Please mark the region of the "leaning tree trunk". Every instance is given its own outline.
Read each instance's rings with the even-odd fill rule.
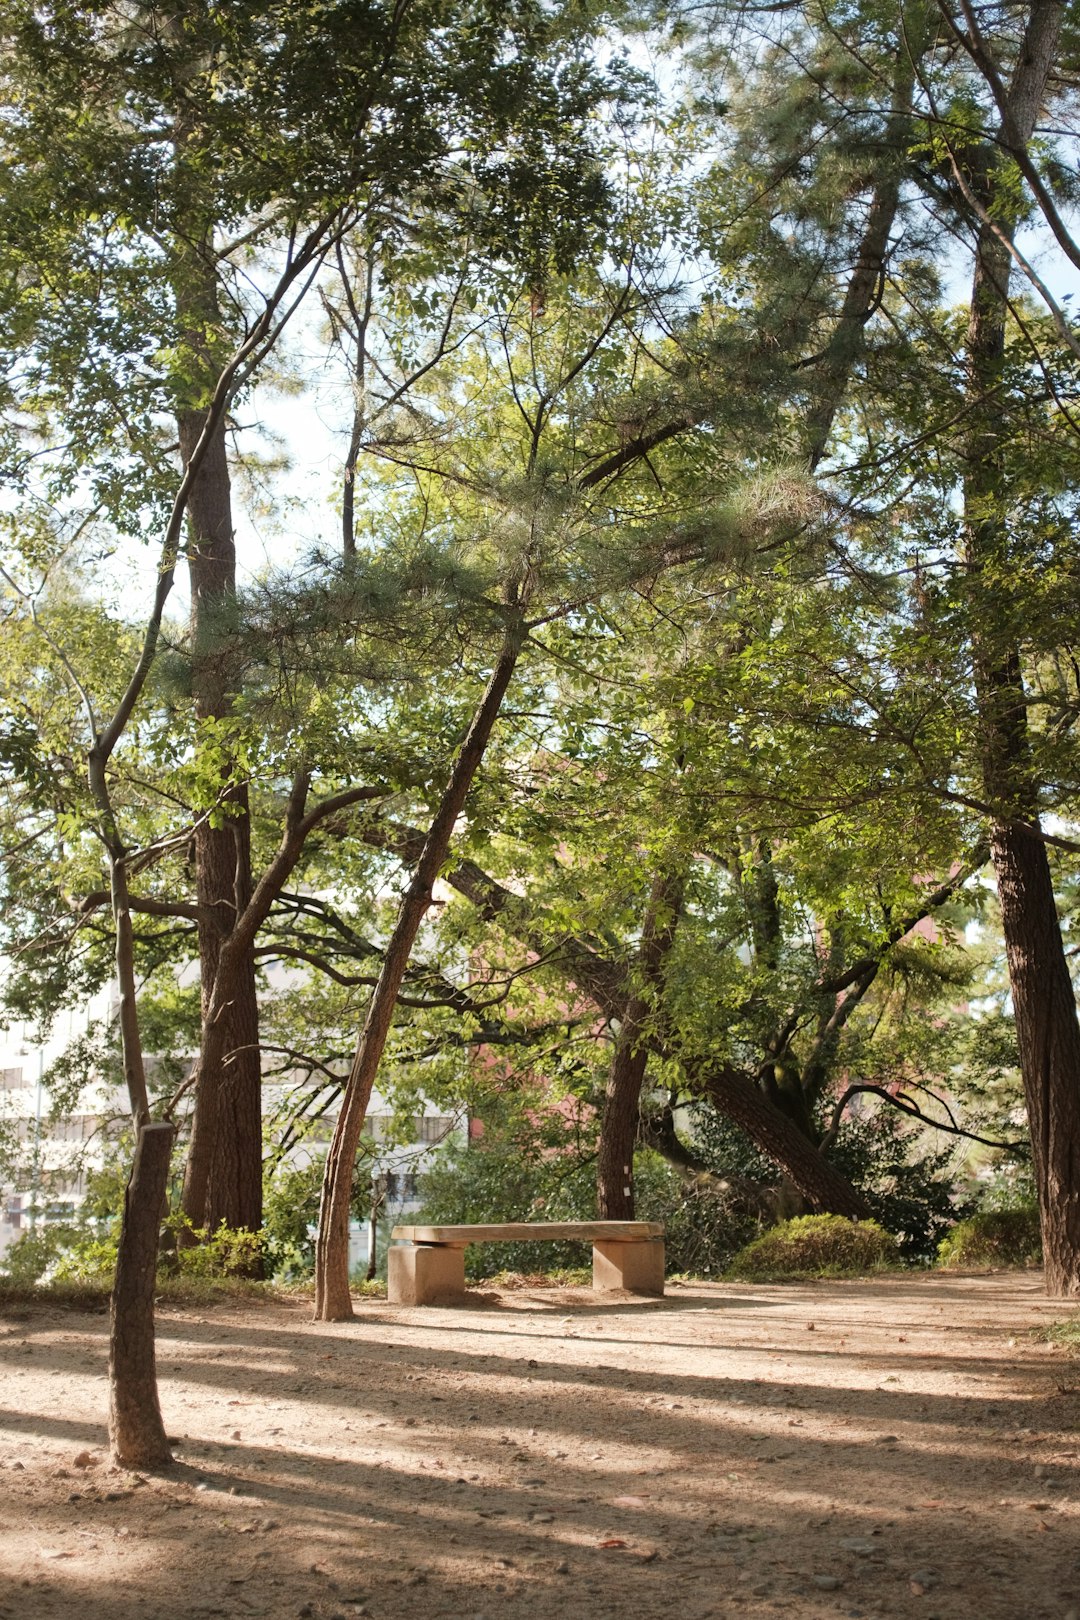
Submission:
[[[640,1101],[648,1060],[647,1024],[655,993],[661,988],[663,965],[675,936],[682,897],[682,878],[658,874],[652,885],[643,928],[637,972],[641,983],[627,995],[614,1050],[601,1119],[598,1158],[598,1204],[600,1219],[633,1220],[635,1204],[633,1168],[640,1116]]]
[[[131,1174],[125,1194],[116,1272],[111,1299],[109,1365],[109,1435],[112,1460],[123,1467],[149,1469],[164,1467],[173,1461],[161,1414],[156,1377],[154,1302],[159,1231],[166,1195],[174,1131],[169,1123],[148,1123],[140,1126]]]
[[[260,1229],[262,1222],[262,1142],[258,1012],[253,947],[231,963],[222,1019],[221,1061],[200,1063],[183,1197],[183,1211],[194,1227]],[[200,721],[226,719],[232,708],[236,678],[231,654],[236,610],[236,557],[224,418],[210,441],[189,495],[188,512],[191,601],[192,684],[196,715]],[[199,909],[198,939],[204,1027],[214,993],[222,947],[251,896],[250,825],[247,784],[234,782],[227,763],[221,779],[222,814],[199,824],[194,843],[196,886]],[[193,349],[207,358],[207,375],[214,374],[210,359],[217,320],[216,287],[212,272],[195,272],[196,284],[178,295],[181,317],[188,329]],[[185,465],[202,433],[206,414],[194,409],[179,415],[180,446]]]
[[[724,1116],[742,1128],[759,1150],[772,1160],[785,1174],[813,1212],[837,1214],[854,1219],[868,1219],[872,1210],[848,1179],[825,1159],[815,1146],[785,1114],[775,1107],[749,1077],[730,1069],[703,1069],[700,1088]]]
[[[1048,1292],[1053,1295],[1080,1295],[1080,1024],[1060,930],[1046,846],[1039,835],[1039,794],[1031,753],[1019,638],[1010,597],[1014,545],[1008,522],[1007,446],[1000,392],[1005,357],[1011,263],[1009,240],[1016,223],[1001,204],[1012,182],[997,152],[986,152],[971,188],[982,212],[968,330],[969,429],[964,446],[965,554],[984,796],[995,809],[991,839],[1040,1208]],[[1055,58],[1064,9],[1056,0],[1034,0],[1007,100],[1003,141],[1006,147],[1028,147]]]
[[[433,885],[446,859],[456,821],[463,810],[515,668],[524,639],[524,627],[516,615],[507,631],[490,680],[462,743],[444,793],[429,828],[414,874],[403,897],[357,1046],[325,1168],[316,1245],[316,1320],[349,1320],[352,1316],[348,1266],[349,1219],[356,1154],[375,1077],[392,1023],[397,999],[419,928],[431,904]]]

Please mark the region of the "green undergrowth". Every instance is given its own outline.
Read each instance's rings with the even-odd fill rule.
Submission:
[[[982,1211],[958,1223],[938,1247],[938,1265],[950,1269],[960,1268],[1009,1267],[1039,1265],[1042,1257],[1041,1236],[1038,1210],[1033,1207]]]
[[[734,1280],[770,1282],[815,1277],[851,1277],[879,1273],[902,1265],[898,1242],[874,1220],[856,1222],[837,1215],[797,1217],[770,1229],[741,1250],[730,1264],[726,1275]]]
[[[297,1291],[277,1284],[237,1278],[206,1278],[182,1276],[158,1277],[154,1299],[158,1304],[205,1307],[239,1302],[254,1303],[269,1303],[297,1298]],[[91,1310],[107,1310],[110,1300],[111,1278],[103,1276],[92,1279],[56,1279],[32,1283],[0,1277],[0,1310],[10,1306],[45,1305]]]
[[[158,1277],[155,1299],[159,1305],[212,1307],[238,1303],[273,1303],[311,1299],[314,1293],[310,1281],[293,1285],[238,1278],[182,1275]],[[80,1310],[105,1311],[109,1305],[112,1278],[104,1274],[94,1278],[23,1281],[0,1277],[0,1309],[22,1306],[57,1306]],[[509,1291],[537,1288],[591,1287],[591,1270],[584,1268],[558,1268],[549,1272],[503,1272],[472,1286],[493,1287]],[[367,1300],[384,1300],[388,1294],[385,1280],[352,1279],[350,1286],[352,1296]]]

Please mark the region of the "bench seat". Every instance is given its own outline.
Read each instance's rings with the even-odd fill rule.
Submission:
[[[664,1293],[664,1248],[662,1223],[640,1221],[593,1221],[585,1222],[521,1222],[466,1225],[401,1225],[393,1227],[388,1258],[388,1296],[390,1303],[406,1305],[455,1304],[465,1298],[464,1249],[470,1242],[583,1241],[593,1245],[593,1287],[596,1292],[626,1291],[655,1296]]]

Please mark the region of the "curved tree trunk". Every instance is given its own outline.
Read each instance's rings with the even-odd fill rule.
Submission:
[[[356,1049],[325,1168],[316,1249],[316,1320],[349,1320],[352,1314],[348,1267],[348,1228],[356,1155],[371,1092],[392,1023],[397,998],[419,928],[431,904],[433,885],[445,861],[456,821],[463,810],[515,668],[524,639],[524,626],[516,619],[507,630],[493,672],[464,739],[400,907]]]
[[[154,1316],[158,1238],[165,1201],[174,1131],[168,1123],[145,1123],[139,1128],[132,1170],[125,1193],[116,1274],[111,1298],[109,1357],[109,1435],[112,1460],[125,1468],[156,1469],[173,1461],[160,1410],[156,1376]]]
[[[748,1077],[732,1069],[708,1070],[703,1067],[700,1087],[727,1119],[740,1126],[762,1152],[781,1168],[813,1212],[836,1214],[862,1220],[872,1215],[868,1204],[850,1182],[823,1157],[814,1144],[778,1109]]]
[[[923,26],[913,5],[901,9],[901,38],[893,84],[892,106],[883,137],[882,171],[873,193],[854,268],[849,279],[839,317],[814,374],[812,397],[804,430],[810,470],[815,469],[826,453],[834,421],[865,343],[865,327],[880,301],[890,240],[900,202],[901,182],[910,143],[912,105],[917,61],[923,49]]]

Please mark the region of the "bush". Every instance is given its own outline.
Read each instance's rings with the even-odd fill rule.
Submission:
[[[318,1222],[323,1163],[321,1158],[310,1163],[280,1169],[265,1184],[264,1201],[263,1249],[267,1274],[278,1281],[295,1282],[309,1277],[314,1272],[315,1256],[314,1230]]]
[[[92,1236],[84,1236],[60,1253],[50,1275],[52,1282],[88,1284],[111,1289],[116,1267],[119,1240],[118,1237],[97,1238]]]
[[[938,1265],[948,1268],[1028,1266],[1040,1264],[1042,1257],[1040,1222],[1037,1208],[1025,1207],[1011,1210],[984,1210],[958,1223],[938,1247]]]
[[[933,1265],[938,1245],[957,1219],[970,1213],[972,1205],[957,1195],[953,1146],[927,1148],[895,1112],[883,1106],[862,1119],[845,1119],[829,1161],[861,1191],[874,1218],[895,1237],[904,1260]]]
[[[895,1239],[874,1221],[855,1222],[836,1215],[798,1217],[768,1230],[738,1253],[728,1268],[728,1277],[745,1280],[764,1281],[810,1276],[858,1276],[898,1265],[902,1257]]]
[[[591,1161],[548,1149],[540,1141],[523,1145],[520,1139],[493,1129],[468,1144],[449,1142],[438,1154],[421,1183],[422,1207],[412,1219],[418,1224],[474,1224],[519,1221],[567,1221],[595,1219],[595,1166]],[[473,1280],[487,1279],[503,1271],[538,1273],[581,1264],[585,1251],[582,1244],[525,1242],[471,1244],[465,1251],[466,1277]]]
[[[64,1233],[58,1228],[44,1226],[22,1233],[7,1249],[0,1264],[0,1277],[20,1286],[32,1286],[43,1280],[56,1264],[64,1243]]]
[[[224,1223],[212,1234],[204,1228],[195,1228],[182,1216],[171,1218],[168,1224],[178,1231],[183,1228],[191,1231],[198,1241],[193,1247],[178,1247],[175,1258],[177,1272],[183,1277],[205,1279],[242,1278],[256,1276],[262,1260],[262,1234],[244,1229],[230,1229]]]
[[[635,1158],[636,1218],[662,1222],[665,1228],[665,1254],[667,1273],[703,1278],[720,1277],[737,1252],[760,1230],[760,1221],[717,1183],[704,1177],[685,1180],[655,1152],[639,1149]]]

